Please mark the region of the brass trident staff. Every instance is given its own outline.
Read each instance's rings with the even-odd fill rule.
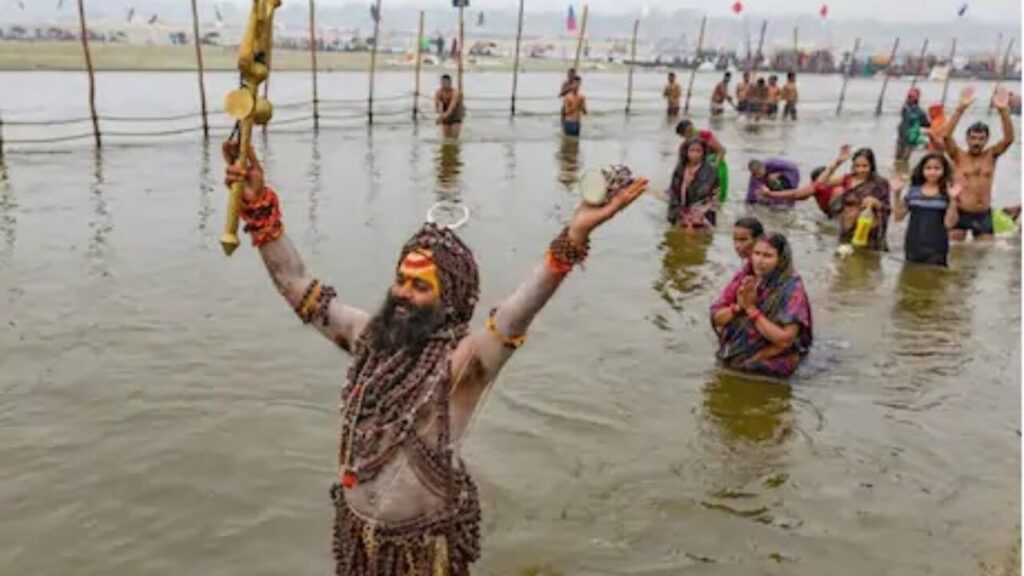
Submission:
[[[266,98],[259,96],[259,85],[268,79],[272,37],[274,11],[281,5],[281,0],[252,0],[252,10],[239,47],[238,66],[241,76],[241,86],[226,95],[225,108],[229,116],[236,120],[240,140],[236,165],[246,170],[253,125],[266,125],[272,117],[272,105]],[[242,183],[235,183],[230,189],[224,233],[221,238],[221,245],[226,255],[230,256],[239,244],[237,233],[242,194]]]

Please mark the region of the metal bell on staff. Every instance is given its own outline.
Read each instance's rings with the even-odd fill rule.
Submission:
[[[239,141],[239,154],[235,162],[239,168],[248,169],[248,156],[253,126],[267,124],[272,116],[272,105],[267,99],[259,96],[259,86],[269,78],[271,52],[273,45],[273,18],[275,10],[281,5],[281,0],[252,0],[252,8],[246,28],[239,47],[238,66],[241,76],[241,86],[228,93],[225,99],[225,110],[235,120]],[[221,245],[226,255],[230,256],[239,245],[237,233],[242,194],[242,183],[234,183],[230,189],[224,233],[221,238]]]

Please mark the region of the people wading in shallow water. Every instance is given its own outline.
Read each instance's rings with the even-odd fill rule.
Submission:
[[[746,204],[763,204],[777,206],[792,206],[794,201],[786,199],[775,199],[758,193],[764,188],[771,190],[787,190],[797,188],[800,182],[800,172],[796,164],[791,161],[780,158],[770,158],[763,160],[751,160],[748,164],[750,175],[746,198]]]
[[[580,91],[582,79],[577,75],[570,85],[570,89],[563,99],[562,115],[563,121],[563,131],[564,135],[572,137],[579,137],[581,130],[582,116],[588,114],[586,100]]]
[[[890,208],[890,191],[888,181],[878,174],[875,156],[870,148],[861,148],[852,154],[852,171],[844,176],[834,176],[835,171],[850,158],[850,147],[845,145],[840,149],[840,155],[819,179],[828,185],[841,187],[842,193],[830,202],[830,212],[838,219],[840,226],[840,243],[844,245],[855,244],[854,239],[858,224],[866,228],[863,248],[874,251],[887,251],[888,247],[886,234]]]
[[[749,267],[751,258],[756,241],[764,235],[764,229],[762,224],[757,218],[751,217],[745,217],[735,221],[733,232],[733,243],[734,249],[741,260],[743,264],[741,272]]]
[[[458,139],[461,131],[461,126],[465,111],[461,92],[452,86],[451,75],[445,74],[441,78],[441,86],[437,91],[434,99],[435,107],[438,117],[437,121],[442,127],[444,137]]]
[[[484,329],[469,331],[478,296],[478,268],[471,250],[449,229],[427,223],[405,244],[394,266],[394,280],[379,311],[372,315],[341,301],[333,288],[312,276],[285,231],[277,194],[265,184],[262,168],[252,151],[249,171],[234,165],[239,146],[231,141],[224,146],[228,184],[243,184],[242,217],[277,289],[304,323],[310,324],[352,358],[342,393],[338,475],[330,492],[335,512],[333,550],[338,576],[466,575],[480,553],[480,505],[477,490],[461,459],[458,449],[474,411],[497,374],[524,340],[528,326],[574,268],[588,257],[591,233],[632,203],[646,189],[647,181],[639,177],[627,182],[603,206],[579,205],[569,224],[551,243],[538,267],[519,289],[490,313]]]
[[[780,190],[773,190],[766,186],[761,186],[757,191],[758,196],[774,200],[801,201],[813,197],[822,213],[831,220],[839,213],[839,206],[833,206],[833,202],[841,198],[844,191],[841,185],[835,185],[828,183],[825,177],[828,169],[824,166],[820,166],[811,171],[811,182],[796,188]]]
[[[912,174],[910,188],[905,196],[900,195],[905,184],[897,174],[891,180],[893,213],[895,222],[902,221],[909,212],[910,218],[905,239],[905,257],[907,262],[944,266],[948,266],[949,240],[948,230],[955,226],[959,218],[956,200],[962,187],[953,181],[953,170],[944,155],[938,151],[922,157]]]
[[[709,151],[708,160],[717,170],[719,181],[719,202],[725,202],[728,196],[729,178],[729,169],[725,157],[727,151],[711,130],[698,130],[693,122],[687,118],[679,122],[676,127],[676,132],[683,140],[680,146],[679,153],[680,158],[685,155],[684,147],[687,140],[698,138],[706,143]]]
[[[681,85],[677,83],[675,72],[669,72],[667,83],[663,91],[663,97],[665,98],[667,106],[667,117],[674,118],[678,116],[680,112],[680,103],[682,96],[682,90]]]
[[[950,235],[953,240],[960,241],[965,240],[968,230],[976,240],[990,240],[994,238],[992,207],[992,194],[995,170],[998,158],[1009,149],[1014,140],[1014,130],[1009,111],[1009,95],[1004,89],[997,90],[993,99],[993,105],[999,112],[1003,132],[1002,139],[993,146],[986,147],[990,137],[989,127],[980,121],[967,128],[966,136],[967,150],[958,147],[953,135],[963,115],[975,100],[974,89],[968,86],[961,93],[957,108],[947,127],[944,140],[947,152],[954,165],[956,173],[963,180],[964,188],[958,200],[959,220]]]
[[[783,120],[790,119],[796,122],[797,116],[798,88],[796,82],[796,73],[791,71],[787,75],[787,83],[782,87],[781,96],[781,100],[785,102],[783,110]]]
[[[920,89],[912,88],[908,93],[906,100],[901,110],[901,121],[897,130],[896,160],[898,164],[906,165],[909,160],[913,150],[927,141],[926,137],[922,130],[931,127],[931,122],[929,117],[920,106]]]
[[[723,77],[722,81],[716,85],[711,98],[710,113],[712,117],[721,116],[725,112],[724,104],[727,102],[736,109],[736,105],[729,93],[729,84],[732,77],[730,72],[726,72]]]
[[[813,342],[811,307],[801,279],[794,267],[789,243],[785,236],[775,233],[760,237],[754,245],[749,265],[732,279],[720,296],[711,306],[711,321],[719,340],[718,359],[726,367],[747,372],[777,377],[787,377],[793,374],[809,351]]]
[[[716,214],[719,190],[719,182],[717,171],[708,161],[709,147],[703,140],[696,138],[685,141],[679,161],[673,175],[668,193],[669,199],[667,218],[669,222],[688,230],[709,230],[716,225]]]

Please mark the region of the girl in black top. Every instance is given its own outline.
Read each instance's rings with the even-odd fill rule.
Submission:
[[[911,185],[906,195],[901,197],[901,192],[904,185],[898,174],[891,179],[892,199],[895,221],[902,221],[909,212],[910,220],[906,233],[905,246],[905,261],[944,266],[948,266],[949,239],[948,230],[955,226],[959,218],[957,201],[961,188],[960,182],[953,182],[953,171],[948,161],[942,153],[930,153],[922,158],[914,170],[911,179]]]

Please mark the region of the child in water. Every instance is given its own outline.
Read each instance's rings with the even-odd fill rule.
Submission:
[[[946,157],[941,152],[932,152],[922,158],[913,171],[910,188],[905,196],[900,196],[904,185],[898,173],[891,179],[892,201],[895,221],[901,221],[910,213],[910,219],[905,238],[905,261],[932,265],[948,266],[949,240],[949,230],[956,226],[959,218],[957,199],[961,190],[960,182],[953,182],[953,171]]]

